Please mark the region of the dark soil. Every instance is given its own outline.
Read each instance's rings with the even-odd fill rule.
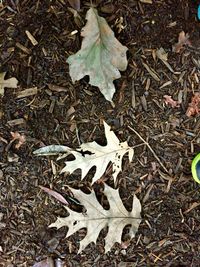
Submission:
[[[199,211],[200,195],[199,186],[192,178],[190,171],[191,161],[200,148],[200,115],[188,118],[185,114],[193,93],[199,91],[200,72],[194,60],[198,60],[200,53],[200,25],[196,17],[197,1],[177,0],[153,0],[153,4],[146,4],[136,0],[96,1],[96,5],[100,14],[106,18],[120,42],[128,47],[129,64],[127,69],[115,83],[117,89],[114,98],[115,107],[105,100],[98,89],[90,86],[87,77],[72,85],[66,58],[71,54],[79,50],[81,44],[80,31],[85,22],[85,15],[91,1],[82,1],[80,14],[82,21],[77,22],[70,11],[68,1],[62,0],[31,1],[27,0],[20,1],[4,0],[0,10],[0,72],[6,72],[6,78],[16,77],[20,83],[17,89],[5,89],[5,94],[0,100],[0,212],[1,216],[0,227],[0,266],[30,266],[46,257],[59,258],[68,266],[200,266],[200,215]],[[90,188],[90,175],[80,183],[80,171],[69,176],[58,174],[63,165],[54,158],[40,158],[33,156],[33,151],[43,145],[56,144],[67,145],[74,148],[78,146],[80,142],[97,141],[104,145],[105,139],[102,123],[103,119],[110,125],[121,141],[128,140],[130,147],[142,143],[136,134],[130,128],[134,128],[150,145],[169,173],[165,172],[146,145],[135,148],[135,155],[131,165],[125,157],[122,173],[118,177],[118,183],[123,201],[129,209],[132,202],[130,196],[135,192],[142,203],[142,221],[137,234],[126,250],[117,243],[109,254],[104,255],[104,239],[106,232],[102,232],[96,245],[90,244],[81,254],[77,255],[79,240],[83,238],[86,230],[82,230],[66,239],[67,229],[54,230],[47,227],[59,216],[66,215],[66,211],[60,203],[40,190],[38,185],[49,187],[65,195],[68,187]],[[178,35],[182,30],[190,35],[192,47],[186,47],[179,53],[172,53],[172,47],[178,40]],[[168,62],[176,74],[172,73],[160,60],[154,58],[155,50],[163,47],[168,54]],[[10,131],[26,135],[26,143],[16,150]],[[166,93],[176,100],[181,99],[180,107],[172,108],[164,103]],[[17,97],[20,91],[37,86],[38,91],[35,95],[22,98]],[[143,63],[154,69],[160,78],[159,82],[152,78]],[[27,29],[39,43],[33,46],[26,34]],[[125,28],[120,31],[115,21],[122,17]],[[78,30],[78,34],[70,35],[74,30]],[[166,86],[160,87],[168,81],[172,81]],[[133,99],[134,91],[136,96],[135,103]],[[105,175],[105,181],[111,175]],[[52,89],[52,84],[58,86]],[[112,185],[112,180],[106,182]],[[98,188],[104,185],[94,185]]]

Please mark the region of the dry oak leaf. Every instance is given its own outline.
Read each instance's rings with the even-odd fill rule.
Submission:
[[[162,96],[164,97],[164,100],[166,104],[171,106],[173,108],[180,107],[180,103],[177,101],[173,100],[171,96],[167,95]]]
[[[192,98],[190,103],[189,104],[188,108],[186,112],[186,114],[188,117],[193,116],[200,113],[200,93],[194,93],[194,96]]]
[[[112,102],[113,95],[115,92],[115,87],[112,81],[121,77],[119,70],[124,71],[127,66],[127,60],[126,55],[127,47],[124,46],[115,38],[114,33],[109,26],[104,18],[99,16],[97,10],[91,7],[88,11],[86,16],[87,22],[85,26],[82,30],[81,35],[84,37],[82,43],[81,49],[75,54],[70,56],[67,60],[69,64],[69,73],[72,79],[73,83],[87,75],[90,77],[90,84],[99,88],[101,92],[107,100]]]
[[[111,250],[112,247],[116,242],[121,244],[122,243],[121,239],[123,230],[126,225],[130,225],[129,234],[131,239],[134,237],[138,229],[139,225],[141,221],[141,205],[139,199],[134,195],[133,199],[132,208],[131,212],[128,212],[124,206],[119,194],[119,189],[116,190],[112,188],[105,184],[104,193],[108,200],[110,208],[109,210],[105,210],[100,204],[97,199],[94,190],[89,194],[84,194],[81,190],[77,190],[69,188],[72,192],[75,198],[85,207],[86,211],[84,214],[76,212],[72,210],[65,206],[66,210],[69,212],[69,216],[64,218],[57,218],[56,222],[51,224],[49,227],[53,227],[60,228],[64,226],[68,226],[68,232],[66,238],[83,228],[87,228],[87,233],[84,239],[80,241],[80,247],[78,253],[85,249],[89,244],[93,242],[96,244],[97,239],[102,229],[108,226],[108,231],[107,235],[105,239],[105,253]]]
[[[6,80],[4,78],[6,74],[6,72],[2,72],[4,73],[0,73],[0,95],[4,95],[4,88],[17,88],[18,81],[17,79],[13,77]]]
[[[65,153],[57,159],[63,158],[70,154],[74,154],[75,160],[65,162],[66,166],[62,169],[61,173],[68,172],[69,174],[73,173],[77,169],[81,169],[82,173],[81,180],[85,177],[91,168],[95,166],[96,170],[94,177],[92,179],[92,183],[96,182],[97,180],[101,178],[105,171],[109,163],[112,162],[113,166],[113,177],[115,182],[117,177],[119,173],[122,169],[122,159],[125,154],[128,153],[130,163],[133,157],[134,152],[133,148],[128,146],[127,141],[121,143],[113,131],[111,131],[110,127],[105,121],[104,123],[105,134],[107,141],[107,146],[102,146],[96,143],[95,141],[81,144],[78,149],[74,150],[68,147],[56,145],[52,146],[47,146],[34,151],[34,155],[35,154],[39,156],[44,155],[50,155],[54,154]]]
[[[187,33],[186,35],[184,31],[181,31],[179,34],[178,43],[177,43],[172,47],[172,51],[176,53],[180,53],[180,52],[184,47],[186,45],[191,46],[191,43],[189,39],[189,34]]]

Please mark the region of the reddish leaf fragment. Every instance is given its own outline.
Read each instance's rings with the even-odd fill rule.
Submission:
[[[69,205],[67,201],[62,195],[55,191],[45,187],[41,186],[39,186],[42,190],[55,198],[62,203],[66,205]]]
[[[200,113],[200,93],[194,93],[194,96],[192,98],[190,103],[189,104],[188,108],[186,112],[186,114],[188,117],[193,116]]]
[[[72,7],[73,8],[78,11],[80,10],[80,0],[68,0],[69,3]]]
[[[172,51],[176,53],[180,53],[180,52],[186,45],[191,46],[191,43],[189,39],[189,34],[187,33],[186,35],[184,31],[181,31],[179,34],[178,43],[177,43],[173,46]]]
[[[12,136],[12,142],[11,140],[12,144],[16,139],[18,142],[15,146],[16,149],[18,149],[26,142],[26,138],[24,134],[21,134],[17,132],[10,132]]]
[[[171,96],[167,95],[162,96],[164,97],[164,101],[168,106],[169,104],[172,108],[179,107],[180,107],[180,103],[177,101],[173,100]]]

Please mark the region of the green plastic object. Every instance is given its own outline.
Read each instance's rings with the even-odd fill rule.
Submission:
[[[196,155],[192,162],[191,170],[192,172],[193,179],[198,183],[200,183],[200,153]]]

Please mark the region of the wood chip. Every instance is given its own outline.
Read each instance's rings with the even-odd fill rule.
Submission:
[[[150,4],[154,3],[151,1],[153,0],[140,0],[141,3]]]
[[[132,106],[135,110],[136,106],[136,102],[135,91],[134,81],[132,81]]]
[[[54,108],[55,106],[56,100],[53,98],[50,105],[49,109],[49,113],[53,113]]]
[[[154,79],[157,81],[160,81],[160,79],[158,75],[155,71],[155,70],[151,68],[146,64],[143,62],[142,63],[143,65],[152,77]]]
[[[69,108],[66,114],[66,117],[68,117],[72,115],[75,111],[74,107],[72,107],[74,106],[70,107],[70,110]]]
[[[23,52],[27,54],[31,54],[31,50],[27,48],[18,42],[16,43],[16,47],[17,47],[23,51]]]
[[[19,98],[17,99],[26,97],[31,96],[37,94],[38,90],[37,87],[32,87],[34,88],[29,88],[24,90],[17,93],[17,98]]]
[[[34,46],[35,46],[39,43],[37,41],[33,36],[27,29],[25,32],[28,38],[31,42],[33,45]]]
[[[147,111],[147,103],[145,95],[144,95],[140,97],[141,103],[144,110]]]
[[[24,119],[22,118],[18,118],[20,119],[16,119],[8,121],[7,124],[12,127],[18,125],[25,124],[26,123]]]
[[[47,84],[50,90],[58,92],[66,92],[67,90],[67,88],[66,87],[58,86],[60,85]]]
[[[172,81],[167,81],[169,82],[165,82],[164,84],[159,87],[161,89],[172,84]]]

